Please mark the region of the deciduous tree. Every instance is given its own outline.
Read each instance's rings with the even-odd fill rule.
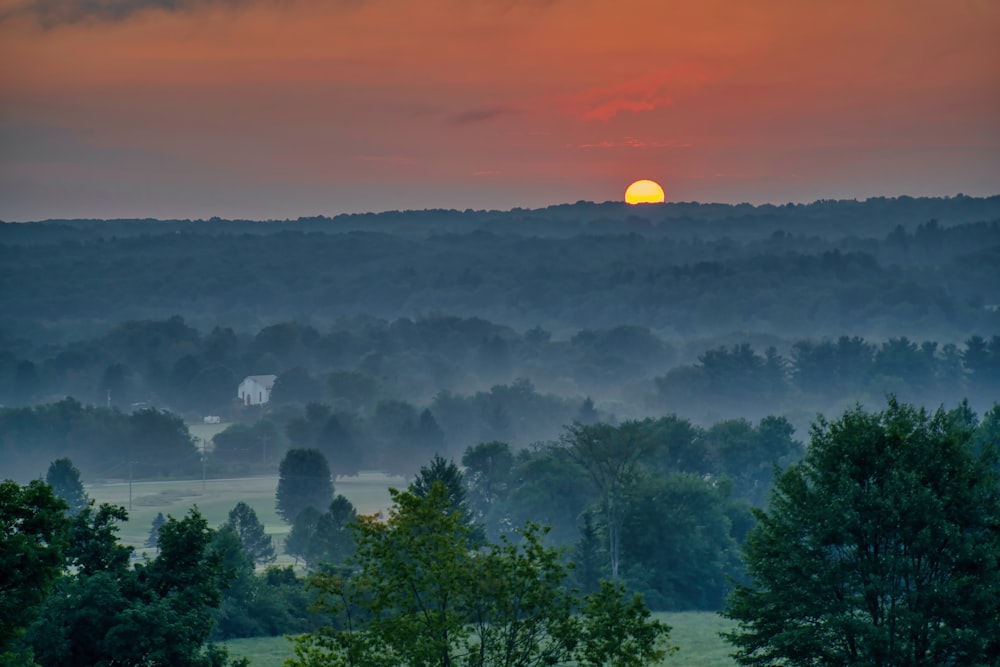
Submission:
[[[319,574],[312,579],[320,594],[319,607],[336,615],[338,626],[298,637],[295,643],[296,658],[287,663],[296,667],[465,665],[472,667],[567,665],[571,664],[645,666],[662,657],[669,628],[649,618],[649,612],[638,598],[627,599],[620,587],[607,587],[582,602],[566,584],[568,568],[559,552],[542,544],[544,529],[529,523],[516,537],[470,549],[470,528],[453,506],[445,484],[436,481],[425,496],[392,490],[393,504],[387,522],[364,516],[355,525],[358,548],[352,560],[352,574]]]
[[[51,487],[37,479],[22,487],[12,480],[0,481],[0,662],[14,662],[15,658],[13,643],[31,622],[62,569],[68,524],[65,502],[53,494]]]
[[[873,414],[856,407],[832,423],[820,419],[813,429],[811,445],[803,461],[788,468],[778,479],[767,510],[757,510],[758,526],[750,532],[743,554],[752,581],[735,589],[725,613],[740,624],[728,637],[737,648],[736,659],[741,665],[858,665],[918,667],[997,664],[1000,659],[1000,497],[996,441],[981,442],[967,413],[924,412],[891,399],[886,410]]]
[[[655,450],[655,443],[651,440],[640,422],[628,421],[617,427],[604,423],[588,425],[575,424],[567,428],[560,443],[567,456],[585,470],[600,494],[600,510],[604,518],[608,536],[608,547],[611,577],[615,580],[619,574],[621,547],[621,534],[625,513],[625,498],[630,489],[638,480],[641,463]]]
[[[74,518],[68,564],[73,568],[57,584],[56,592],[47,599],[41,618],[33,625],[29,634],[35,661],[42,667],[62,667],[66,665],[113,665],[163,667],[222,667],[229,663],[225,650],[206,642],[212,627],[211,608],[219,605],[220,589],[226,579],[219,552],[209,548],[212,532],[198,510],[191,510],[181,521],[171,517],[160,527],[160,555],[133,568],[130,564],[131,549],[117,542],[118,523],[128,518],[124,508],[104,504],[98,508],[88,507]]]
[[[334,489],[327,460],[319,450],[294,448],[287,451],[279,466],[279,480],[276,495],[276,508],[279,515],[288,523],[293,523],[300,512],[309,506],[321,511],[328,506],[333,497]]]

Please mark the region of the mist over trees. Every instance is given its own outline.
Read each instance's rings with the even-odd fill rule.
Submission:
[[[584,202],[534,211],[422,211],[264,222],[237,221],[67,220],[0,226],[0,454],[5,522],[34,511],[40,522],[18,544],[4,543],[2,566],[13,569],[18,549],[41,559],[23,574],[36,589],[0,628],[0,650],[34,651],[38,661],[56,665],[67,649],[99,659],[132,619],[162,613],[174,620],[150,641],[163,643],[190,623],[200,628],[188,648],[196,665],[225,663],[208,640],[316,631],[299,642],[301,665],[376,638],[409,650],[393,615],[373,611],[341,575],[348,564],[399,610],[411,602],[391,595],[406,573],[380,568],[422,540],[439,540],[438,576],[487,581],[472,553],[497,564],[492,597],[453,599],[464,607],[435,627],[467,633],[475,611],[481,634],[503,621],[504,587],[518,583],[529,552],[544,561],[530,574],[573,590],[535,620],[547,642],[578,642],[563,658],[600,663],[598,635],[616,613],[643,623],[646,606],[659,610],[719,610],[735,585],[728,612],[753,632],[736,641],[746,665],[758,660],[758,642],[782,643],[783,620],[755,616],[760,592],[797,556],[766,558],[782,545],[774,525],[812,535],[831,508],[852,509],[841,482],[865,484],[835,466],[833,451],[856,456],[893,483],[859,495],[902,516],[933,495],[969,500],[952,482],[898,495],[931,462],[966,465],[956,458],[937,460],[945,434],[984,452],[997,444],[996,404],[1000,394],[1000,197],[874,199],[781,206],[675,204],[638,208]],[[123,508],[89,506],[83,484],[113,479],[189,479],[276,474],[275,508],[290,530],[283,543],[273,542],[249,505],[236,505],[225,524],[211,530],[198,515],[156,518],[146,544],[158,554],[134,568],[114,536]],[[392,518],[363,517],[335,487],[339,479],[369,471],[405,477]],[[335,624],[339,606],[311,619],[302,572],[375,622],[358,635]],[[77,601],[104,594],[106,632],[87,645],[42,645],[39,616],[68,638],[94,619]],[[202,603],[173,599],[166,564],[183,556],[191,545],[191,568]],[[236,399],[242,378],[275,375],[269,402],[251,405]],[[927,461],[913,461],[890,447],[917,433]],[[412,531],[412,518],[432,510],[441,530],[437,536]],[[791,498],[805,498],[815,523],[784,515]],[[849,424],[865,437],[854,450],[837,439]],[[66,539],[75,530],[93,551],[77,554]],[[218,424],[214,437],[195,438],[191,424]],[[968,524],[982,530],[991,518],[975,514]],[[960,543],[955,557],[984,553]],[[560,628],[570,607],[584,616]],[[831,571],[849,571],[849,560],[830,563]],[[274,567],[278,555],[295,567]]]
[[[339,318],[367,315],[391,320],[437,312],[465,318],[479,317],[522,330],[538,325],[554,333],[629,325],[671,332],[684,337],[727,334],[735,330],[808,337],[846,333],[882,338],[902,334],[950,341],[973,330],[996,331],[999,198],[959,197],[940,199],[876,199],[781,206],[671,204],[640,209],[614,204],[581,204],[531,211],[422,211],[261,223],[233,221],[60,221],[0,225],[0,257],[8,283],[25,287],[0,292],[7,341],[64,341],[95,337],[122,321],[164,319],[179,313],[200,330],[231,326],[235,331],[255,331],[279,322],[304,319],[323,330]],[[32,382],[29,368],[20,375],[24,389]]]

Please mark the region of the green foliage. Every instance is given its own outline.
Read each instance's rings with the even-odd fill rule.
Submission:
[[[263,525],[259,520],[255,511],[244,502],[240,502],[230,511],[226,525],[232,527],[241,541],[244,548],[253,562],[263,564],[272,563],[277,559],[271,536],[265,533]]]
[[[46,483],[52,487],[55,495],[63,499],[68,505],[70,514],[76,514],[86,507],[88,503],[88,499],[80,478],[80,473],[69,458],[60,458],[51,463],[46,474]]]
[[[833,422],[817,421],[805,460],[784,470],[777,482],[767,511],[757,511],[758,522],[743,550],[751,582],[735,589],[725,613],[740,624],[728,637],[737,648],[736,660],[745,665],[900,665],[995,664],[1000,655],[1000,485],[996,440],[978,440],[973,415],[965,408],[931,415],[891,399],[885,411],[869,414],[857,407]]]
[[[0,481],[0,659],[14,661],[14,642],[32,621],[62,569],[68,521],[65,515],[66,503],[53,494],[52,488],[38,479],[23,487],[10,480]]]
[[[66,552],[67,565],[73,566],[82,577],[101,572],[121,572],[127,569],[132,552],[131,548],[120,544],[117,539],[118,525],[128,519],[127,510],[123,507],[103,503],[95,509],[93,503],[74,517],[69,531],[69,545]]]
[[[274,462],[286,444],[276,424],[269,419],[262,419],[253,424],[234,423],[212,437],[213,447],[211,453],[212,459],[227,466],[251,466],[255,464],[265,465]]]
[[[665,656],[676,651],[677,647],[666,643],[671,627],[653,618],[639,595],[628,596],[622,585],[602,580],[599,590],[585,597],[581,615],[581,629],[578,648],[575,653],[578,664],[587,667],[642,667],[660,662]]]
[[[311,376],[306,369],[300,366],[296,366],[276,376],[270,400],[276,404],[287,403],[299,403],[303,404],[321,399],[324,392],[323,383]]]
[[[326,459],[319,450],[294,448],[286,453],[279,466],[279,480],[276,495],[276,508],[279,515],[288,523],[293,523],[300,512],[309,507],[318,509],[327,507],[332,499],[334,490],[330,470]]]
[[[733,484],[733,494],[755,505],[762,505],[772,482],[774,465],[785,466],[801,458],[802,446],[792,438],[794,429],[785,418],[770,416],[761,419],[757,426],[744,419],[725,420],[712,425],[703,435],[701,443],[713,463],[710,469],[713,474],[729,477]]]
[[[605,557],[602,551],[602,543],[594,519],[593,512],[588,511],[583,514],[580,529],[580,536],[574,546],[573,556],[576,565],[573,575],[579,589],[586,593],[591,593],[597,589],[606,569],[602,565],[605,561]]]
[[[327,375],[327,392],[335,405],[345,407],[351,410],[362,410],[370,408],[373,404],[378,394],[378,385],[372,377],[356,371],[335,371]]]
[[[627,498],[622,547],[625,558],[624,579],[631,589],[643,593],[647,602],[655,609],[692,609],[715,610],[721,607],[729,588],[728,578],[739,578],[742,569],[738,559],[738,545],[730,515],[734,505],[729,484],[710,481],[696,475],[674,473],[667,476],[650,476],[639,482]]]
[[[311,570],[323,566],[339,566],[354,552],[354,540],[351,527],[357,516],[354,506],[343,495],[338,495],[331,503],[327,511],[322,514],[314,508],[306,508],[297,518],[285,542],[285,552],[295,557],[297,562],[300,557]]]
[[[649,612],[638,598],[625,602],[621,588],[611,587],[582,601],[583,616],[574,613],[579,600],[566,585],[569,570],[559,551],[543,545],[544,530],[530,523],[514,538],[470,549],[471,529],[453,505],[443,482],[434,482],[425,496],[393,490],[394,504],[385,523],[373,517],[363,517],[356,522],[357,548],[350,572],[316,574],[312,580],[320,595],[317,606],[335,615],[338,624],[295,638],[295,658],[286,663],[293,667],[318,667],[322,665],[465,665],[469,667],[568,665],[583,659],[590,665],[648,665],[663,654],[668,627],[649,619]],[[613,635],[621,644],[616,650],[604,638]]]
[[[514,456],[508,443],[496,441],[490,441],[467,447],[462,457],[462,464],[464,468],[463,478],[470,510],[475,521],[486,526],[497,526],[500,518],[496,514],[512,488],[514,480],[512,476],[514,464]],[[490,532],[492,537],[498,536],[499,530],[495,529]]]
[[[604,519],[608,537],[608,550],[611,578],[617,579],[619,574],[622,532],[625,513],[626,496],[639,478],[641,466],[657,446],[639,422],[627,422],[618,427],[603,423],[587,425],[575,424],[568,427],[561,441],[561,448],[568,458],[585,470],[600,495],[599,507]]]
[[[483,534],[482,526],[476,522],[471,509],[467,500],[467,492],[463,473],[455,463],[436,454],[429,465],[422,466],[409,487],[409,491],[419,497],[426,498],[435,484],[442,484],[447,490],[448,512],[457,512],[462,516],[462,520],[471,528],[473,539],[480,539]]]
[[[495,513],[494,532],[505,532],[511,526],[520,525],[528,521],[535,521],[552,527],[551,538],[556,544],[569,544],[575,541],[578,535],[577,524],[579,516],[594,502],[594,489],[584,470],[552,447],[539,447],[519,452],[512,475],[518,482],[510,491],[506,501]]]
[[[145,409],[126,414],[117,410],[83,405],[71,397],[57,402],[25,408],[0,408],[0,457],[22,476],[30,477],[38,474],[34,458],[50,461],[72,454],[75,463],[87,477],[111,470],[123,476],[131,465],[135,478],[143,478],[190,473],[200,470],[199,456],[185,424],[178,416],[156,409]]]
[[[226,524],[212,534],[211,548],[219,557],[221,566],[227,581],[221,595],[220,604],[211,610],[214,625],[211,637],[215,640],[261,636],[271,636],[311,629],[307,611],[309,603],[303,582],[296,577],[292,568],[270,568],[262,574],[255,573],[254,562],[233,526]]]
[[[308,563],[312,550],[321,514],[315,507],[310,506],[298,513],[288,534],[285,539],[284,548],[285,553],[294,557],[297,565],[300,558]]]
[[[75,517],[68,563],[74,569],[59,580],[55,593],[47,599],[40,618],[28,632],[36,663],[44,667],[72,664],[113,664],[160,667],[220,667],[229,663],[224,651],[205,642],[213,624],[209,608],[218,605],[224,578],[221,554],[209,548],[212,533],[196,509],[180,520],[169,518],[160,530],[160,552],[157,558],[130,568],[129,549],[116,543],[117,523],[128,518],[123,508],[103,505],[95,511],[89,507]]]
[[[354,538],[351,528],[357,517],[357,513],[352,503],[342,495],[337,495],[331,503],[327,511],[319,517],[307,559],[311,566],[323,564],[335,566],[339,566],[352,555],[355,547]]]
[[[295,416],[287,421],[286,430],[289,438],[297,447],[318,449],[324,454],[335,475],[356,475],[366,460],[366,450],[362,448],[355,435],[358,424],[354,414],[341,411],[335,412],[328,405],[312,402],[305,405],[304,416]]]

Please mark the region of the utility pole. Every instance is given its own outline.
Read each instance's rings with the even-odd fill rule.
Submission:
[[[202,448],[201,456],[202,466],[202,483],[203,481],[202,487],[203,495],[206,490],[206,447],[207,443],[204,438],[198,438],[201,442]]]
[[[133,481],[133,464],[134,462],[130,460],[129,463],[129,503],[128,507],[130,512],[132,511],[133,491],[132,485]]]

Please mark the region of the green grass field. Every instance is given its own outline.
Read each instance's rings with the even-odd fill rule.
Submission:
[[[242,500],[253,507],[268,533],[274,536],[278,549],[290,528],[279,518],[274,509],[278,477],[274,475],[235,479],[201,480],[138,482],[132,483],[132,510],[120,533],[121,540],[141,552],[152,522],[158,512],[180,518],[195,504],[213,527],[221,525],[234,505]],[[681,649],[662,664],[669,667],[731,667],[735,664],[729,656],[730,647],[718,637],[718,632],[731,627],[732,623],[712,613],[688,612],[684,613],[659,613],[655,616],[672,626],[671,640]],[[334,491],[347,497],[363,515],[387,510],[390,503],[389,487],[405,488],[405,479],[368,471],[356,477],[337,479]],[[252,667],[279,667],[292,655],[290,642],[282,636],[229,641],[225,643],[233,654],[250,658]],[[129,506],[129,486],[127,482],[87,486],[87,494],[99,503],[105,502]],[[291,563],[292,559],[282,554],[278,563]]]
[[[276,547],[280,549],[283,538],[291,528],[277,516],[274,507],[278,477],[274,475],[234,479],[209,479],[203,484],[202,480],[181,480],[146,482],[133,482],[131,491],[132,499],[129,520],[122,525],[120,535],[121,541],[140,550],[148,536],[151,524],[158,512],[180,518],[193,506],[197,506],[210,525],[216,527],[225,522],[229,512],[238,502],[243,501],[252,507],[268,533],[274,536]],[[335,483],[335,492],[346,496],[363,515],[386,510],[390,504],[389,487],[405,488],[405,480],[375,472],[367,472],[354,477],[338,479]],[[129,507],[129,485],[126,481],[114,483],[90,485],[86,487],[87,494],[98,503],[106,502]]]
[[[681,613],[656,613],[656,617],[672,626],[671,641],[681,649],[662,662],[663,667],[733,667],[736,663],[728,656],[732,648],[718,636],[718,632],[731,628],[733,623],[711,612],[685,612]],[[291,643],[283,637],[234,640],[225,643],[232,655],[249,658],[252,667],[281,667],[284,660],[292,657]]]

